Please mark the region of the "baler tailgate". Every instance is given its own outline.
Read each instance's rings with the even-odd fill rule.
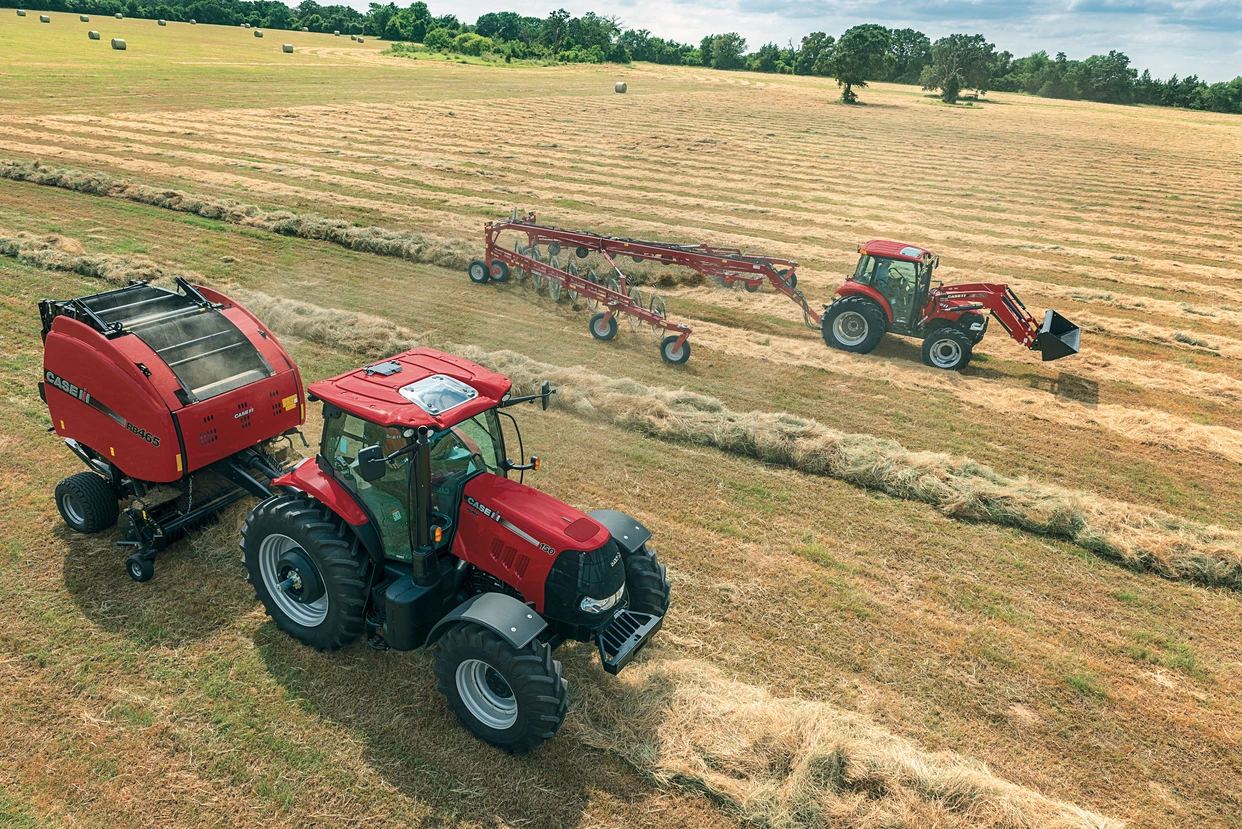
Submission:
[[[269,376],[274,372],[254,346],[231,321],[218,312],[208,311],[139,325],[131,330],[159,355],[196,400],[206,400]]]

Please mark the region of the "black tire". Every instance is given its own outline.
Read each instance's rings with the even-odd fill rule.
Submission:
[[[924,339],[921,352],[924,364],[933,367],[953,371],[960,371],[966,368],[972,356],[973,345],[971,336],[955,327],[942,327],[928,334]]]
[[[788,269],[783,269],[778,272],[778,275],[784,279],[790,288],[796,288],[797,284],[797,273],[790,274]]]
[[[575,251],[578,258],[585,259],[589,256],[590,252],[587,248],[583,246],[578,246]]]
[[[591,317],[589,325],[592,336],[598,340],[609,341],[616,337],[618,330],[618,324],[615,316],[609,317],[606,312],[599,312]]]
[[[119,514],[118,499],[110,484],[100,476],[90,471],[84,471],[65,478],[56,486],[54,495],[58,509],[67,526],[77,532],[87,534],[96,533],[114,526],[117,522]]]
[[[688,340],[682,343],[678,348],[676,344],[680,336],[675,334],[664,338],[660,344],[660,352],[661,356],[665,362],[675,365],[681,365],[688,361],[691,350]]]
[[[557,733],[568,710],[568,692],[559,661],[553,659],[551,648],[536,639],[523,648],[516,648],[492,630],[473,623],[455,626],[440,638],[435,649],[433,668],[440,692],[444,695],[449,709],[463,726],[484,741],[511,754],[524,754],[540,746]],[[492,700],[502,705],[492,706]]]
[[[758,292],[762,286],[762,282],[743,282],[743,287],[746,292],[753,293]]]
[[[509,281],[510,277],[510,270],[508,264],[498,259],[493,259],[490,273],[490,277],[492,281],[501,283]]]
[[[986,325],[988,318],[980,314],[970,312],[966,312],[957,320],[957,327],[969,336],[973,345],[976,345],[983,340],[986,333]],[[971,327],[976,324],[980,325],[979,331],[972,331]]]
[[[488,282],[491,278],[490,271],[486,261],[477,259],[470,262],[467,271],[469,278],[477,284],[482,284]]]
[[[671,590],[665,567],[659,561],[655,550],[643,545],[633,553],[623,553],[626,576],[625,583],[629,609],[637,612],[663,615],[668,611]]]
[[[823,339],[828,346],[853,353],[869,353],[877,347],[886,330],[887,322],[885,312],[872,300],[866,297],[852,296],[838,300],[831,305],[823,318],[821,326]]]
[[[258,599],[279,628],[304,644],[323,650],[335,650],[355,642],[365,631],[364,613],[367,597],[368,556],[351,530],[324,505],[302,494],[273,496],[257,505],[246,518],[241,531],[243,558]],[[306,573],[296,572],[304,588],[295,586],[276,596],[278,580],[288,574],[281,562],[300,554]],[[299,591],[319,589],[314,602]]]
[[[133,554],[126,559],[126,571],[130,578],[139,583],[150,580],[154,574],[153,561],[138,554]]]

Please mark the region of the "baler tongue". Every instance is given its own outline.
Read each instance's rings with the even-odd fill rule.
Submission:
[[[1081,329],[1053,310],[1048,310],[1033,347],[1041,351],[1043,361],[1053,361],[1080,352]]]

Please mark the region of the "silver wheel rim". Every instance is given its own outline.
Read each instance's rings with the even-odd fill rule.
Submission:
[[[471,265],[471,275],[475,282],[485,282],[490,275],[486,266],[485,265],[476,263],[477,264]]]
[[[677,346],[675,341],[667,346],[665,350],[666,356],[673,362],[680,360],[683,355],[684,342],[682,346]]]
[[[258,560],[260,572],[265,587],[269,595],[284,614],[297,624],[310,628],[316,627],[324,622],[327,616],[329,604],[327,592],[313,603],[302,603],[295,600],[279,587],[281,580],[277,568],[280,557],[285,553],[293,549],[303,549],[296,541],[282,534],[272,534],[263,539],[260,545]]]
[[[84,511],[79,501],[75,495],[71,493],[65,493],[62,497],[61,502],[62,508],[66,516],[72,524],[83,525],[85,522],[85,518]]]
[[[518,716],[517,701],[510,686],[496,670],[482,660],[468,659],[459,664],[456,671],[457,690],[463,702],[474,717],[487,727],[497,730],[504,730],[514,726]]]
[[[939,368],[952,368],[960,362],[962,354],[962,349],[959,343],[951,339],[941,339],[933,343],[930,349],[930,357],[933,364]]]
[[[833,332],[836,339],[845,345],[854,346],[861,344],[866,338],[869,332],[869,323],[861,313],[854,311],[848,311],[837,316],[833,323]]]
[[[601,339],[606,338],[610,332],[611,326],[606,318],[600,318],[595,324],[595,330]]]

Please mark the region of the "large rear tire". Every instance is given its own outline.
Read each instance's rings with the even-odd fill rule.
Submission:
[[[355,642],[365,631],[364,610],[366,605],[368,556],[351,530],[325,506],[302,494],[273,496],[257,505],[247,517],[241,530],[243,557],[257,597],[279,628],[304,644],[322,650],[335,650]]]
[[[852,296],[838,300],[831,305],[823,318],[821,326],[823,339],[828,346],[853,353],[869,353],[877,347],[886,330],[887,322],[885,312],[872,300],[864,297]]]
[[[96,533],[114,526],[119,518],[118,500],[112,486],[100,476],[90,471],[83,471],[63,479],[57,486],[54,494],[58,509],[67,526],[77,532],[87,534]]]
[[[524,754],[540,746],[556,734],[564,719],[568,706],[567,683],[562,676],[561,667],[546,644],[536,640],[519,649],[491,630],[473,623],[465,623],[445,633],[436,644],[433,668],[440,692],[445,696],[448,707],[462,725],[484,741],[511,754]]]
[[[660,563],[655,550],[644,545],[632,553],[623,553],[626,577],[625,582],[629,609],[638,612],[659,615],[666,614],[670,601],[671,588],[664,565]]]

